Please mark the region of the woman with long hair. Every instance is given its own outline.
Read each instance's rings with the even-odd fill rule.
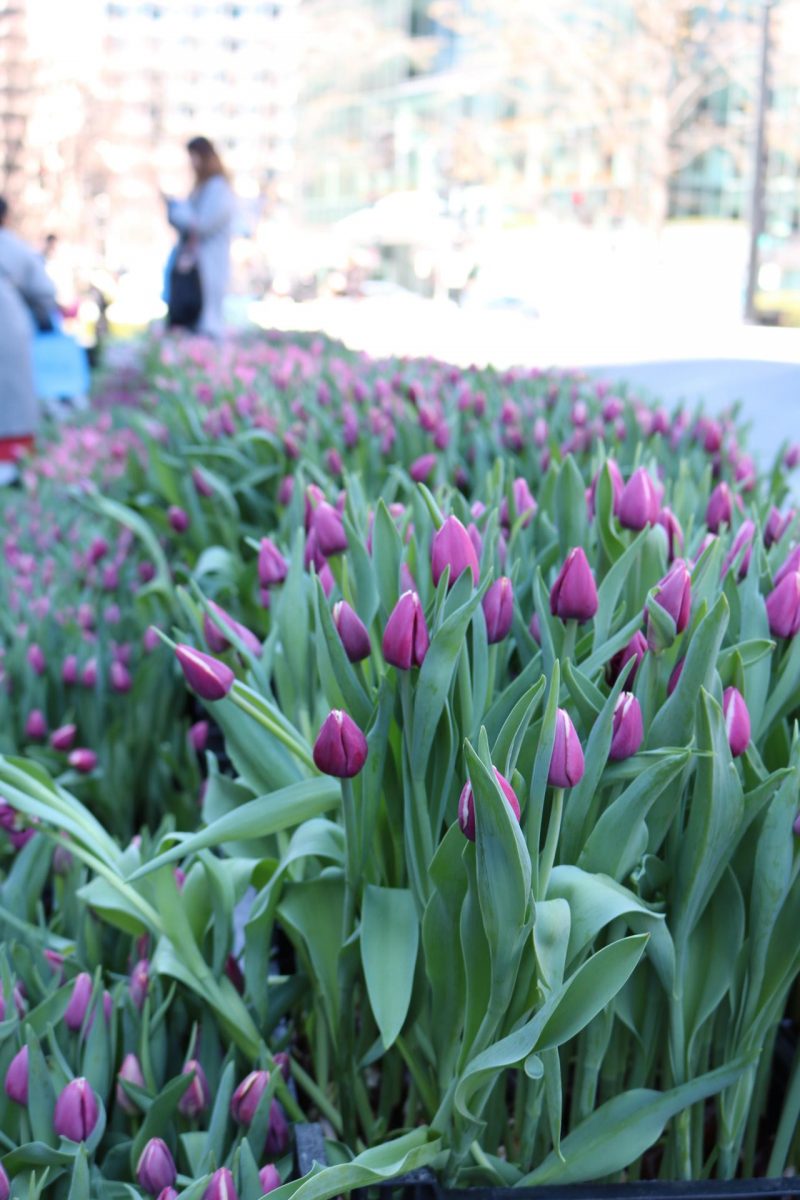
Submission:
[[[181,235],[171,270],[168,325],[183,325],[208,336],[219,337],[224,332],[223,303],[230,272],[230,245],[235,199],[220,157],[212,143],[206,137],[195,137],[186,145],[194,175],[194,186],[188,198],[182,201],[166,197],[168,221]],[[193,279],[188,291],[200,289],[195,302],[186,304],[185,279]],[[179,290],[184,300],[178,301]]]

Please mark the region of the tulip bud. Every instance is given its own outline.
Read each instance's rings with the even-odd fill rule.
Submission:
[[[741,551],[745,551],[739,566],[738,577],[741,581],[746,575],[749,567],[752,551],[752,546],[755,535],[755,524],[747,518],[742,524],[738,530],[728,554],[724,558],[721,569],[721,579],[724,577]]]
[[[0,1200],[9,1200],[10,1194],[10,1180],[5,1170],[1,1164],[0,1167]]]
[[[210,1098],[210,1088],[202,1066],[197,1059],[188,1059],[182,1070],[182,1074],[193,1074],[193,1078],[188,1088],[179,1101],[178,1108],[183,1115],[193,1119],[200,1115],[208,1106]]]
[[[239,1200],[235,1187],[231,1171],[225,1167],[215,1170],[210,1182],[203,1195],[203,1200]]]
[[[723,694],[723,711],[728,739],[732,755],[736,757],[744,753],[749,743],[751,734],[751,726],[749,714],[744,697],[735,687],[727,687]]]
[[[204,700],[215,701],[224,698],[229,692],[235,680],[234,672],[225,664],[210,656],[186,644],[180,644],[175,647],[175,653],[189,687]]]
[[[363,733],[348,714],[341,710],[332,710],[324,722],[318,734],[313,750],[313,761],[321,772],[340,778],[352,778],[361,771],[368,755],[367,741]]]
[[[313,514],[312,528],[315,534],[320,551],[326,558],[347,550],[348,542],[341,516],[337,510],[323,499],[317,504]]]
[[[548,776],[548,784],[558,788],[567,788],[577,785],[584,773],[584,757],[580,741],[571,719],[564,709],[559,708],[557,712],[554,741]]]
[[[676,663],[670,675],[667,685],[667,696],[672,695],[680,679],[685,662],[685,658],[681,658]]]
[[[709,498],[706,513],[706,524],[711,532],[718,533],[721,525],[731,523],[733,511],[733,499],[728,483],[722,482],[714,488]]]
[[[44,957],[60,985],[63,979],[64,957],[56,951],[46,948],[42,951]],[[64,848],[59,846],[56,851]]]
[[[346,601],[340,600],[333,605],[333,621],[339,635],[348,658],[353,663],[361,661],[369,657],[371,650],[371,645],[368,631],[358,615]]]
[[[619,696],[614,709],[612,739],[609,752],[609,759],[617,761],[627,759],[637,752],[643,740],[643,728],[641,707],[638,700],[632,693],[622,691]]]
[[[248,1074],[235,1090],[231,1099],[230,1107],[233,1118],[240,1124],[249,1125],[252,1121],[261,1098],[269,1082],[269,1072],[262,1070],[255,1070]]]
[[[582,623],[592,618],[597,611],[598,605],[597,591],[593,575],[584,551],[580,546],[569,552],[553,585],[550,595],[551,614],[559,616],[562,620],[575,619]]]
[[[770,631],[776,637],[793,637],[800,629],[800,569],[784,575],[766,598],[766,608]]]
[[[474,842],[476,837],[476,823],[474,797],[471,783],[467,780],[460,795],[458,806],[458,823],[463,833],[469,840]],[[495,777],[508,804],[519,822],[520,816],[520,806],[517,798],[510,784],[498,770],[493,767]]]
[[[510,630],[513,618],[513,608],[514,604],[513,585],[508,577],[502,576],[493,583],[483,597],[482,605],[486,623],[488,644],[494,644],[504,640]]]
[[[260,545],[258,557],[258,576],[261,587],[266,588],[274,584],[283,582],[288,575],[288,563],[275,544],[268,538],[262,538]]]
[[[204,498],[210,498],[214,493],[213,485],[209,481],[199,467],[193,467],[191,473],[191,477],[196,491],[198,495]]]
[[[116,659],[111,662],[109,669],[109,677],[111,689],[118,694],[126,694],[131,690],[132,684],[132,679],[129,671],[125,664]]]
[[[188,528],[190,523],[188,514],[180,507],[173,505],[168,508],[168,520],[171,527],[176,533],[184,533]]]
[[[538,613],[534,611],[529,624],[529,632],[538,645],[541,645],[541,625]]]
[[[75,685],[78,681],[79,673],[77,655],[71,654],[65,657],[62,666],[62,680],[65,685]]]
[[[268,1164],[259,1170],[259,1181],[262,1192],[262,1196],[277,1188],[281,1185],[281,1178],[277,1169],[274,1164]]]
[[[632,686],[648,647],[645,637],[641,632],[637,631],[622,650],[613,655],[608,664],[608,673],[609,681],[612,685],[619,677],[628,662],[635,659],[636,664],[626,681],[628,686]]]
[[[91,997],[93,986],[92,978],[88,973],[82,972],[75,978],[70,1000],[64,1014],[64,1021],[68,1028],[75,1032],[79,1031],[83,1025]]]
[[[99,1113],[97,1099],[87,1079],[79,1076],[67,1084],[57,1098],[54,1111],[53,1126],[57,1135],[78,1142],[85,1141],[91,1134],[96,1125]]]
[[[164,1189],[158,1194],[157,1200],[179,1200],[179,1193],[171,1186]]]
[[[32,741],[42,741],[46,739],[47,735],[47,722],[43,712],[39,709],[33,709],[29,714],[26,721],[25,730],[25,736]]]
[[[86,663],[81,674],[81,685],[87,688],[94,688],[97,678],[97,664],[95,658],[90,658]]]
[[[270,1107],[268,1131],[265,1144],[264,1153],[273,1159],[282,1156],[288,1148],[290,1137],[290,1129],[283,1108],[277,1101],[273,1100]]]
[[[664,576],[655,589],[654,600],[674,621],[677,633],[682,632],[688,624],[691,606],[691,575],[683,559],[677,559],[668,573]]]
[[[81,747],[74,750],[70,753],[67,760],[70,767],[81,773],[87,774],[92,772],[97,765],[98,758],[96,753],[88,748]]]
[[[639,466],[623,489],[619,501],[618,517],[622,526],[637,531],[643,529],[647,525],[656,523],[660,507],[659,497],[654,483],[645,468]]]
[[[140,1063],[137,1056],[133,1053],[127,1053],[124,1058],[117,1076],[118,1081],[115,1090],[116,1101],[120,1108],[128,1115],[134,1115],[139,1111],[137,1105],[128,1095],[118,1080],[124,1080],[142,1088],[146,1087]]]
[[[46,662],[44,654],[40,647],[34,643],[28,647],[26,658],[29,664],[32,668],[36,675],[40,676],[44,674],[46,667]]]
[[[667,561],[671,564],[678,554],[682,552],[684,544],[683,533],[679,521],[669,508],[664,507],[660,512],[657,523],[664,529],[667,539]]]
[[[389,617],[384,632],[382,643],[383,655],[387,663],[403,670],[408,670],[413,666],[421,667],[429,646],[429,633],[420,599],[416,591],[408,590],[402,594]]]
[[[772,505],[764,529],[764,545],[769,548],[780,540],[795,517],[795,511],[791,510],[783,516],[776,507]]]
[[[412,480],[417,483],[424,482],[435,469],[438,460],[436,454],[429,453],[419,457],[412,462],[409,467],[409,474]]]
[[[28,1104],[28,1078],[29,1074],[28,1057],[29,1052],[26,1044],[12,1059],[5,1076],[4,1089],[9,1098],[18,1104],[24,1106]]]
[[[135,1006],[140,1012],[143,1008],[149,986],[149,961],[144,957],[136,963],[129,978],[129,989],[132,1000]]]
[[[433,582],[436,587],[446,567],[450,568],[448,587],[452,587],[456,581],[465,570],[471,570],[473,585],[479,581],[480,572],[478,560],[474,547],[465,528],[458,518],[452,515],[444,521],[442,527],[434,534],[431,550],[431,562]]]
[[[289,1082],[291,1075],[291,1063],[290,1056],[286,1051],[277,1053],[273,1057],[274,1066],[280,1070],[285,1081]]]
[[[227,628],[239,638],[254,656],[259,657],[262,652],[262,645],[258,638],[246,627],[238,622],[220,606],[213,601],[209,601],[209,606],[217,619],[215,623],[206,612],[204,615],[203,622],[204,636],[209,647],[214,653],[221,653],[228,649],[230,644],[221,629]]]
[[[523,517],[521,527],[526,528],[530,523],[538,507],[527,482],[523,477],[517,477],[512,484],[513,521]],[[507,498],[502,499],[499,514],[501,525],[508,528],[513,523]]]
[[[773,581],[774,586],[780,583],[785,576],[792,573],[800,570],[800,545],[796,545],[791,551],[776,572]]]
[[[177,1171],[170,1150],[161,1138],[153,1137],[145,1144],[136,1166],[136,1179],[140,1186],[151,1195],[156,1196],[165,1188],[173,1185],[177,1178]]]

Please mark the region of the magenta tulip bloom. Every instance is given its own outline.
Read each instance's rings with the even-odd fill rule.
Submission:
[[[168,512],[168,522],[175,533],[183,533],[188,529],[190,522],[188,514],[180,507],[174,505],[169,507]]]
[[[261,1098],[269,1083],[269,1072],[262,1070],[256,1070],[247,1075],[234,1091],[230,1107],[233,1118],[240,1124],[249,1125],[252,1121]]]
[[[604,467],[608,467],[611,478],[612,488],[612,511],[614,515],[618,514],[621,497],[625,485],[619,467],[614,459],[609,458],[598,470],[593,477],[587,493],[587,503],[590,517],[594,517],[596,508],[596,492],[600,475]]]
[[[111,688],[115,693],[122,694],[126,694],[131,690],[132,684],[132,679],[129,671],[127,667],[122,661],[116,659],[110,663],[109,672],[109,679]]]
[[[796,545],[791,551],[776,572],[774,576],[773,585],[776,586],[782,581],[785,576],[794,572],[800,571],[800,545]]]
[[[153,1137],[145,1144],[136,1167],[136,1179],[140,1186],[151,1195],[156,1196],[165,1188],[170,1187],[176,1182],[177,1172],[174,1160],[166,1143],[161,1138]]]
[[[283,582],[288,575],[288,563],[275,544],[268,538],[262,538],[260,545],[258,557],[258,576],[261,587],[266,588],[274,584]]]
[[[67,760],[70,767],[79,772],[85,774],[91,773],[97,765],[98,760],[97,755],[92,749],[81,747],[70,752]]]
[[[514,603],[513,586],[510,579],[504,575],[493,583],[483,597],[482,605],[486,623],[488,644],[495,644],[505,639],[509,632],[512,624]]]
[[[727,687],[723,695],[723,711],[728,739],[731,752],[734,757],[741,756],[746,750],[750,740],[751,732],[751,726],[749,714],[744,697],[735,687]]]
[[[146,1087],[140,1062],[137,1056],[133,1053],[128,1053],[124,1057],[118,1073],[115,1094],[116,1101],[120,1108],[128,1115],[135,1115],[139,1110],[137,1105],[128,1095],[119,1081],[123,1080],[143,1089]]]
[[[412,462],[409,467],[409,475],[414,482],[424,482],[431,474],[435,469],[438,460],[436,454],[432,453],[428,453],[419,457]]]
[[[29,1075],[28,1058],[29,1052],[27,1044],[13,1057],[6,1073],[4,1084],[4,1089],[9,1098],[18,1104],[24,1106],[28,1104],[28,1083]]]
[[[149,984],[149,961],[145,957],[137,962],[131,972],[129,980],[129,988],[131,997],[136,1008],[141,1012],[148,992]]]
[[[65,685],[75,685],[78,681],[79,675],[77,655],[71,654],[65,657],[62,666],[62,680]]]
[[[323,773],[339,778],[352,778],[360,772],[368,756],[368,745],[363,733],[348,714],[341,710],[332,710],[322,725],[313,748],[313,760],[318,769]]]
[[[620,496],[618,514],[621,525],[632,530],[639,531],[647,525],[656,523],[660,508],[659,496],[655,484],[645,468],[639,467],[625,486]]]
[[[238,1196],[231,1171],[224,1167],[216,1170],[212,1176],[211,1180],[203,1195],[203,1200],[238,1200]]]
[[[475,841],[476,835],[476,825],[474,797],[471,783],[467,780],[460,795],[458,806],[458,823],[465,836],[471,841]],[[497,769],[493,768],[496,779],[503,793],[510,808],[519,822],[520,816],[520,805],[511,785]]]
[[[420,599],[416,591],[410,590],[402,594],[390,615],[384,630],[382,645],[383,655],[387,663],[403,670],[409,670],[412,666],[421,667],[429,646],[429,633]]]
[[[344,551],[348,548],[348,541],[340,513],[326,501],[322,500],[317,505],[313,513],[312,526],[320,550],[326,558]]]
[[[655,602],[667,612],[674,622],[678,633],[682,632],[688,624],[691,606],[691,575],[683,559],[677,559],[672,567],[659,583],[654,596]]]
[[[766,598],[766,608],[770,631],[773,636],[786,638],[794,636],[800,629],[800,571],[796,570],[784,575]]]
[[[259,1172],[259,1182],[264,1196],[281,1185],[281,1177],[276,1167],[272,1164],[266,1164]]]
[[[25,736],[32,741],[42,741],[46,739],[47,735],[47,722],[43,712],[39,709],[33,709],[28,715],[25,726]]]
[[[795,517],[795,510],[791,510],[784,515],[774,506],[772,506],[765,525],[763,534],[765,546],[769,548],[780,540]]]
[[[621,692],[616,702],[613,719],[613,731],[609,754],[609,759],[617,761],[626,759],[637,753],[643,740],[643,727],[641,707],[636,697],[631,692]]]
[[[75,978],[70,1000],[64,1014],[64,1021],[68,1028],[75,1032],[79,1031],[84,1023],[93,988],[93,982],[91,977],[87,972],[82,972]]]
[[[550,603],[551,613],[564,620],[574,619],[582,623],[592,618],[598,610],[598,597],[594,577],[582,547],[576,547],[569,552],[553,585],[550,595]]]
[[[608,664],[609,681],[613,684],[619,677],[627,663],[635,658],[636,664],[631,675],[626,680],[628,687],[632,686],[642,661],[648,649],[646,639],[641,632],[637,631],[622,650],[613,655]]]
[[[203,621],[204,636],[209,647],[214,653],[221,653],[228,649],[230,644],[222,630],[227,628],[241,641],[254,656],[259,657],[262,652],[262,645],[258,638],[246,627],[238,622],[219,605],[212,601],[208,602],[217,620],[213,621],[206,612]]]
[[[333,612],[333,620],[349,661],[355,663],[368,658],[371,652],[371,646],[369,634],[366,627],[352,607],[344,599],[334,603]]]
[[[234,672],[225,664],[210,656],[186,644],[180,644],[175,647],[175,653],[189,687],[204,700],[215,701],[223,699],[229,692],[235,680]]]
[[[670,675],[667,685],[667,696],[672,695],[680,679],[685,663],[685,659],[681,658],[676,663]]]
[[[202,720],[191,725],[188,732],[188,740],[192,748],[196,753],[201,754],[205,751],[208,739],[210,725],[208,721]]]
[[[660,511],[657,522],[665,531],[667,538],[667,559],[670,564],[683,551],[684,543],[683,533],[678,519],[670,509],[665,507]]]
[[[91,1134],[98,1120],[99,1111],[96,1097],[87,1079],[79,1077],[68,1083],[57,1098],[54,1112],[53,1127],[58,1136],[67,1138],[75,1142],[85,1141]]]
[[[580,741],[571,719],[565,710],[559,708],[557,712],[554,742],[548,776],[548,782],[551,786],[564,789],[575,786],[584,775],[584,756]]]
[[[473,585],[479,581],[480,573],[477,555],[466,529],[458,518],[451,514],[444,522],[442,526],[434,535],[431,550],[431,563],[433,582],[436,587],[446,567],[450,568],[448,587],[452,587],[463,572],[468,569],[472,572]]]
[[[727,483],[721,482],[713,490],[709,499],[706,512],[706,524],[711,532],[718,533],[722,525],[731,523],[733,512],[733,497]]]
[[[193,1119],[200,1115],[208,1107],[210,1099],[210,1089],[206,1075],[200,1062],[195,1059],[188,1059],[182,1070],[182,1074],[193,1074],[193,1078],[188,1088],[179,1101],[178,1108],[183,1115]]]
[[[750,519],[743,521],[735,537],[731,547],[723,561],[721,569],[721,579],[726,574],[741,551],[745,549],[738,571],[738,579],[742,579],[746,576],[749,566],[752,553],[752,546],[755,535],[755,525]]]
[[[29,646],[26,657],[29,664],[37,675],[41,676],[45,672],[46,666],[46,662],[44,654],[39,645],[34,643]]]

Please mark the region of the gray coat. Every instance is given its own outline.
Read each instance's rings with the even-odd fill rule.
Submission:
[[[168,220],[183,235],[194,234],[197,239],[197,258],[201,281],[203,305],[197,331],[216,338],[224,332],[223,303],[229,278],[230,264],[230,242],[235,203],[234,194],[224,176],[213,176],[195,189],[185,201],[169,200]]]
[[[0,437],[26,436],[35,432],[39,424],[39,411],[34,388],[32,360],[32,344],[33,326],[28,304],[45,311],[55,307],[55,289],[47,275],[41,258],[31,247],[7,229],[0,228]]]

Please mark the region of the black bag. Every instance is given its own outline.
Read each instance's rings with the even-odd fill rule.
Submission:
[[[195,329],[202,310],[202,291],[200,277],[193,240],[188,240],[179,245],[170,273],[167,325],[171,328],[179,327],[191,330]]]

